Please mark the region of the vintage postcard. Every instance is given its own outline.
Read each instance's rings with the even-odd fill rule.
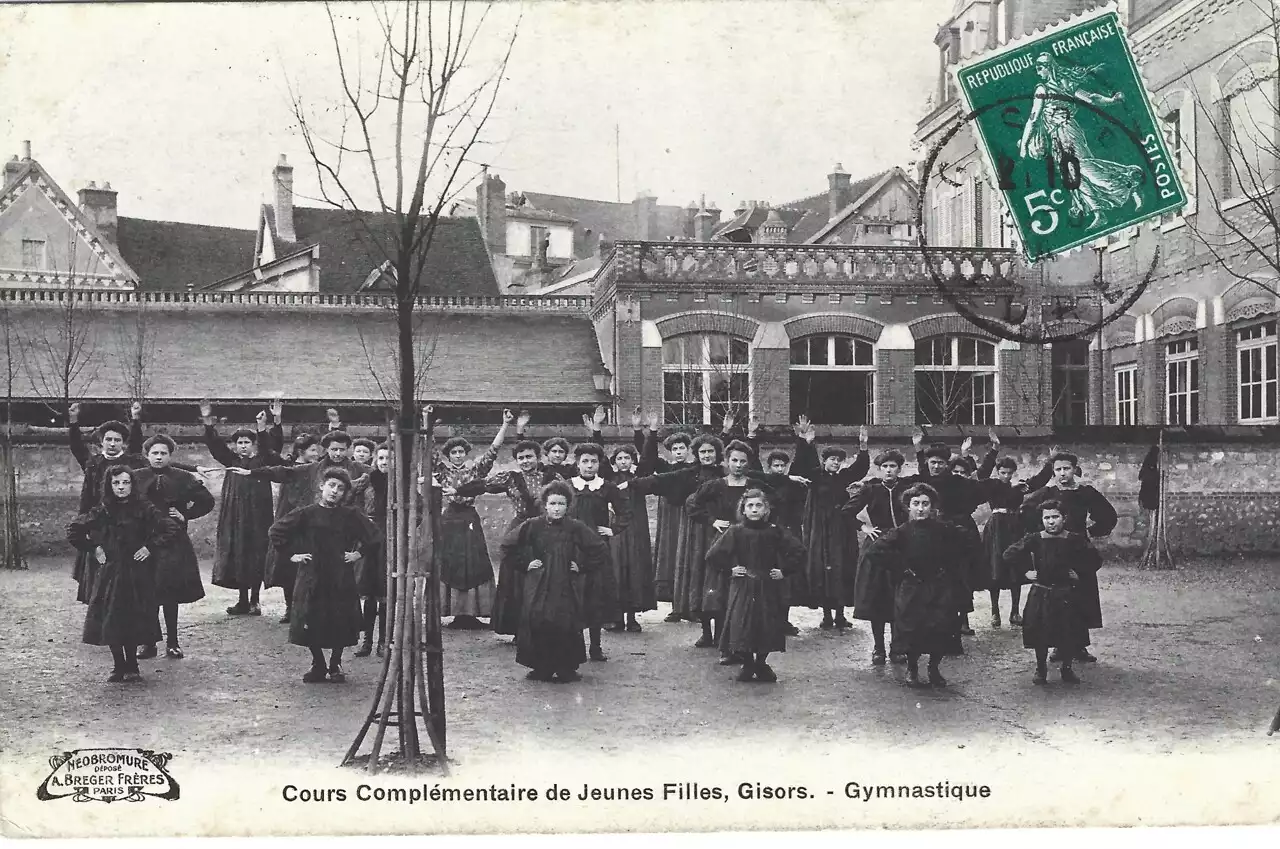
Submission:
[[[0,444],[0,832],[5,838],[206,837],[930,830],[1276,824],[1280,715],[1280,346],[1278,6],[1256,0],[956,0],[505,2],[0,4],[0,312],[6,392]]]

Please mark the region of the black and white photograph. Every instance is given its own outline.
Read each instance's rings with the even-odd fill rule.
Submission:
[[[0,6],[0,380],[0,836],[37,838],[690,833],[1248,826],[1280,823],[1280,151],[1280,3],[1275,0],[297,0],[260,3],[6,3]]]

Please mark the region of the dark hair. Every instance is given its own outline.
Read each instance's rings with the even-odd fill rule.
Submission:
[[[246,428],[237,428],[231,435],[231,442],[236,442],[243,438],[256,442],[257,438],[257,434],[256,431]]]
[[[347,445],[352,445],[352,438],[347,432],[340,430],[326,432],[321,439],[321,445],[326,449],[335,442]]]
[[[740,440],[734,439],[724,448],[726,460],[729,453],[736,452],[743,453],[750,460],[753,453],[749,445]]]
[[[919,483],[913,485],[905,490],[901,495],[900,500],[901,505],[904,509],[908,507],[913,498],[921,496],[929,496],[933,508],[937,509],[939,505],[939,496],[937,490],[927,484]]]
[[[957,455],[951,459],[950,464],[953,470],[958,466],[963,468],[968,472],[973,473],[977,468],[977,463],[973,458],[966,455]]]
[[[1017,461],[1010,457],[1004,457],[998,460],[995,467],[998,469],[1002,469],[1007,468],[1016,471],[1018,467]]]
[[[570,485],[562,480],[557,479],[545,485],[540,491],[538,497],[540,503],[544,508],[549,497],[553,495],[560,495],[565,497],[567,504],[572,505],[574,498],[574,490]]]
[[[622,445],[614,450],[611,456],[611,461],[615,463],[619,455],[624,454],[630,456],[633,464],[638,464],[639,460],[639,453],[635,447],[630,445]]]
[[[786,452],[779,450],[774,450],[768,454],[766,465],[771,465],[775,462],[779,461],[790,464],[792,458]]]
[[[542,449],[543,453],[549,453],[553,448],[558,447],[562,449],[567,456],[572,451],[571,446],[567,439],[560,437],[553,437],[542,443]]]
[[[747,501],[754,498],[758,498],[763,500],[768,508],[772,509],[772,505],[769,497],[762,488],[754,487],[750,487],[745,490],[738,503],[736,511],[737,516],[740,522],[745,520],[745,505]]]
[[[366,437],[362,437],[353,440],[351,444],[353,448],[356,447],[365,447],[372,452],[376,450],[376,444],[373,440]]]
[[[709,434],[700,434],[690,441],[690,447],[695,456],[702,445],[710,445],[714,447],[716,454],[715,463],[719,463],[723,461],[724,457],[724,443],[716,436]]]
[[[129,436],[129,427],[117,420],[111,420],[100,425],[95,432],[97,438],[100,442],[107,432],[114,432],[119,433],[122,438],[127,440]]]
[[[604,448],[598,444],[589,442],[575,445],[573,449],[573,454],[575,462],[585,455],[594,455],[601,464],[605,462],[607,458]]]
[[[353,486],[350,474],[343,468],[339,466],[330,466],[322,473],[321,480],[321,485],[332,478],[340,481],[344,484],[346,493],[350,492]]]
[[[950,448],[944,444],[936,443],[930,446],[925,452],[925,460],[937,457],[945,461],[950,462],[952,456],[952,452]]]
[[[677,444],[683,444],[690,447],[693,438],[688,434],[683,432],[676,432],[668,435],[663,442],[664,447],[669,450]]]
[[[895,462],[901,467],[905,462],[904,456],[897,450],[890,449],[890,450],[883,451],[876,455],[873,462],[878,467],[889,462]]]
[[[542,454],[542,448],[540,444],[532,440],[525,439],[517,442],[511,449],[511,455],[514,460],[521,452],[532,450],[537,458],[541,458]]]
[[[1055,510],[1064,515],[1065,515],[1062,504],[1058,499],[1047,499],[1039,505],[1039,510],[1041,514],[1048,510]]]
[[[448,439],[444,444],[442,448],[442,452],[447,458],[454,448],[461,447],[469,454],[472,450],[472,445],[464,438],[460,436],[455,436]]]
[[[145,441],[143,447],[143,453],[148,454],[155,445],[162,444],[166,446],[171,454],[176,450],[176,444],[173,439],[166,434],[155,434]]]
[[[821,452],[821,460],[825,462],[828,457],[837,457],[842,461],[847,459],[848,455],[845,450],[837,446],[826,446]]]
[[[292,443],[294,452],[299,455],[307,450],[311,447],[320,444],[318,439],[313,433],[304,433],[294,438]]]
[[[1077,455],[1060,451],[1049,458],[1050,468],[1060,461],[1070,462],[1072,466],[1078,468],[1079,462]]]
[[[131,482],[131,492],[128,500],[136,499],[139,495],[138,490],[136,473],[125,464],[115,464],[108,467],[103,475],[101,498],[104,503],[117,503],[122,499],[118,499],[113,495],[111,483],[113,479],[121,474],[127,475]]]

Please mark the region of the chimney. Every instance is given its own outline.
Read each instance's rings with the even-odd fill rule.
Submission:
[[[86,186],[78,191],[79,208],[92,222],[96,230],[101,237],[115,246],[118,242],[117,192],[111,188],[110,183],[105,182],[100,189],[93,180]]]
[[[696,226],[696,218],[699,208],[697,202],[691,201],[685,209],[685,213],[683,231],[683,237],[687,239],[695,239],[697,231]]]
[[[632,203],[635,210],[636,238],[641,241],[657,240],[657,217],[656,198],[647,189],[640,192]]]
[[[31,146],[31,142],[25,139],[22,143],[22,157],[23,161],[29,161],[32,159]]]
[[[505,255],[507,250],[506,241],[506,207],[507,203],[506,184],[498,175],[484,177],[477,189],[477,213],[485,242],[491,255]]]
[[[1,186],[6,188],[16,180],[18,174],[25,167],[16,154],[11,159],[4,164],[4,177]]]
[[[787,240],[787,226],[776,210],[770,210],[766,219],[757,231],[757,241],[766,244],[785,244]]]
[[[711,242],[715,224],[714,217],[706,207],[704,196],[700,208],[695,217],[695,240],[698,242]]]
[[[277,237],[286,242],[297,242],[297,236],[294,225],[293,188],[293,168],[287,162],[286,154],[281,153],[278,164],[273,170],[274,200],[274,212]]]
[[[608,235],[602,231],[599,235],[595,251],[597,257],[602,263],[613,249],[613,243],[605,237]]]
[[[712,217],[712,222],[713,230],[721,224],[722,212],[715,203],[713,200],[711,205],[706,208],[706,210]]]
[[[842,164],[836,163],[832,173],[828,174],[829,192],[829,221],[834,220],[840,212],[854,200],[851,196],[851,176],[843,169]]]

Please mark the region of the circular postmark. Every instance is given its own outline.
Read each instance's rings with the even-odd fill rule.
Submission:
[[[1007,96],[972,111],[958,119],[931,148],[922,168],[915,222],[924,263],[935,286],[960,315],[977,328],[999,338],[1019,342],[1042,344],[1082,339],[1093,335],[1128,311],[1144,293],[1157,268],[1160,255],[1158,245],[1142,278],[1134,283],[1116,287],[1110,286],[1101,271],[1086,283],[1070,288],[1074,294],[1047,294],[1041,281],[1031,283],[1034,291],[1026,298],[1027,312],[1019,322],[976,312],[967,302],[970,296],[982,293],[1002,272],[992,276],[976,268],[971,276],[960,273],[957,247],[930,245],[926,211],[930,183],[937,169],[937,179],[950,182],[937,163],[943,149],[962,129],[992,110],[1017,113],[1015,103],[1040,100],[1060,101],[1075,108],[1090,110],[1108,131],[1128,140],[1142,155],[1138,159],[1143,163],[1142,184],[1158,179],[1155,166],[1145,153],[1142,139],[1134,129],[1092,103],[1069,95],[1045,94]],[[1046,157],[1046,166],[1051,186],[1056,179],[1062,182],[1055,198],[1081,190],[1080,162],[1068,154],[1055,161]],[[1067,299],[1078,305],[1080,299],[1097,303],[1097,315],[1081,319],[1076,309],[1047,309],[1046,300],[1057,306]],[[999,160],[995,175],[1000,190],[1012,189],[1011,164]],[[1088,223],[1077,215],[1067,214],[1065,223],[1083,229]],[[1047,256],[1036,261],[1042,263],[1053,257]]]

